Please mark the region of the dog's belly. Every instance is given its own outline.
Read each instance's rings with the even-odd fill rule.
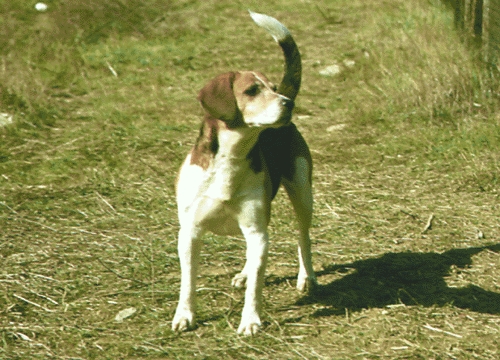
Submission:
[[[238,220],[238,210],[234,205],[229,202],[219,200],[206,197],[203,197],[191,205],[186,213],[186,218],[191,222],[196,226],[204,229],[218,235],[240,235],[241,232]]]
[[[228,209],[224,208],[214,214],[214,217],[207,219],[204,225],[204,228],[213,233],[219,235],[228,236],[232,236],[241,235],[241,230],[238,222],[234,217],[234,215],[229,214]]]

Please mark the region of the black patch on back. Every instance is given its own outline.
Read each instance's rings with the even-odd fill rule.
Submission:
[[[272,200],[275,196],[281,183],[281,179],[290,163],[290,135],[289,126],[276,129],[272,128],[264,130],[260,135],[258,143],[259,145],[270,176],[272,187]]]
[[[290,125],[278,128],[270,128],[261,132],[257,143],[247,156],[251,162],[251,167],[254,172],[258,172],[263,171],[264,165],[261,161],[264,161],[270,176],[272,187],[272,198],[274,198],[280,186],[283,177],[291,181],[295,173],[295,159],[299,157],[303,157],[311,163],[311,155],[304,139],[294,124],[292,122]],[[309,170],[309,181],[312,181],[312,167]]]

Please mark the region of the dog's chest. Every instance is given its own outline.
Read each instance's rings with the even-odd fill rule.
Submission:
[[[255,214],[254,209],[263,207],[268,201],[268,180],[264,171],[256,172],[252,170],[247,159],[223,159],[219,162],[214,162],[205,170],[195,165],[191,165],[188,156],[180,172],[177,190],[177,197],[180,221],[197,224],[212,232],[223,235],[239,233],[239,223],[246,214]]]
[[[253,173],[249,166],[249,161],[246,159],[226,159],[222,158],[210,166],[205,173],[204,180],[200,187],[201,193],[199,195],[225,202],[232,200],[234,201],[243,196],[248,196],[250,191],[263,185],[263,180],[261,175]]]

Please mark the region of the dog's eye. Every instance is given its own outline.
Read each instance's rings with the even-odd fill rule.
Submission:
[[[260,89],[258,84],[254,84],[246,90],[245,91],[244,93],[249,96],[255,96],[259,93]]]
[[[273,84],[271,87],[271,88],[275,93],[277,90],[277,85]]]

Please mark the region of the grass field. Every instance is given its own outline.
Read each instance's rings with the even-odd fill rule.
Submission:
[[[500,129],[498,74],[487,69],[454,29],[453,10],[436,0],[238,1],[51,0],[47,12],[36,12],[33,2],[13,0],[0,2],[0,148],[0,359],[468,359],[497,359],[500,351]],[[295,224],[288,199],[280,192],[273,206],[269,265],[267,271],[262,333],[251,338],[236,336],[244,293],[229,284],[244,262],[243,239],[206,236],[198,285],[198,329],[178,335],[169,330],[178,295],[179,267],[176,251],[177,219],[173,185],[179,165],[195,140],[202,112],[196,100],[197,91],[216,74],[231,70],[256,69],[278,82],[284,68],[281,51],[271,38],[251,21],[246,8],[274,16],[290,28],[303,56],[303,85],[297,101],[295,122],[310,145],[314,162],[315,215],[312,229],[314,265],[321,286],[316,297],[305,297],[293,289],[297,270]],[[115,317],[130,308],[124,320]]]

